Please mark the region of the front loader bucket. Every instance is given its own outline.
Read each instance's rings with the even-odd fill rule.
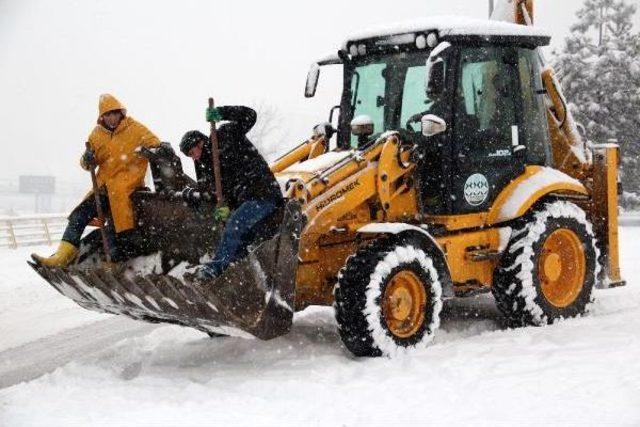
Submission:
[[[35,263],[29,263],[52,287],[84,308],[96,311],[124,315],[143,321],[172,323],[195,328],[205,332],[229,335],[250,335],[266,340],[285,334],[291,327],[294,309],[295,279],[298,260],[299,235],[302,228],[302,217],[298,203],[292,201],[287,204],[279,232],[250,251],[245,258],[229,267],[220,277],[208,283],[194,282],[187,273],[172,271],[165,275],[157,274],[136,274],[129,270],[122,271],[94,268],[86,270],[76,267],[62,269],[46,267]]]

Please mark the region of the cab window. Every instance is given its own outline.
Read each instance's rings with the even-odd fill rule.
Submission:
[[[401,128],[415,132],[420,132],[420,117],[428,112],[434,101],[427,98],[425,87],[425,77],[426,65],[414,66],[407,69],[405,81],[404,82],[400,124]]]
[[[373,63],[366,65],[360,66],[356,68],[352,79],[351,86],[353,113],[354,118],[361,115],[366,115],[370,117],[374,124],[374,133],[384,132],[384,119],[385,107],[384,100],[386,85],[386,80],[383,72],[387,69],[387,63]],[[351,147],[357,147],[358,143],[358,137],[351,135]]]
[[[522,123],[523,143],[527,148],[527,160],[529,164],[538,164],[542,165],[547,164],[550,158],[549,147],[547,143],[548,133],[548,126],[543,98],[541,73],[538,56],[536,51],[529,49],[519,49],[518,54],[518,71],[520,83],[520,91],[522,99]]]
[[[511,155],[512,137],[513,128],[516,124],[516,98],[512,95],[514,91],[515,77],[514,67],[506,61],[504,48],[467,48],[462,50],[459,66],[459,82],[457,90],[455,115],[456,129],[455,136],[456,144],[464,154],[476,157],[505,157]]]

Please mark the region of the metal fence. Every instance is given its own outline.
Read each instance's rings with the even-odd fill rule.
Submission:
[[[61,238],[67,223],[66,215],[58,214],[41,214],[41,215],[10,217],[0,217],[0,248],[10,248],[14,249],[20,246],[27,246],[57,243]]]
[[[0,217],[0,248],[10,248],[14,249],[18,247],[47,244],[51,245],[58,242],[61,238],[67,222],[66,215],[60,214],[46,214],[44,215],[23,216],[15,217]],[[633,213],[625,213],[620,216],[620,225],[630,227],[640,227],[640,212]]]

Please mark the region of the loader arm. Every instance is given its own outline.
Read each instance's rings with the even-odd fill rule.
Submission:
[[[293,149],[279,158],[269,166],[274,174],[282,172],[289,167],[302,161],[314,158],[326,152],[328,148],[328,141],[324,135],[318,135],[311,138]]]
[[[277,175],[279,180],[285,178],[289,180],[287,197],[301,202],[303,214],[307,220],[300,239],[300,263],[297,274],[296,310],[311,304],[330,304],[333,300],[332,287],[337,273],[350,253],[358,247],[358,230],[372,221],[403,222],[413,220],[418,213],[416,194],[412,189],[411,179],[415,166],[410,160],[410,144],[403,144],[398,132],[388,132],[361,150],[334,151],[317,158],[325,166],[318,171],[311,167],[316,160],[310,160]]]

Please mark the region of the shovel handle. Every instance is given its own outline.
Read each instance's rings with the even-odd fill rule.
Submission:
[[[213,121],[210,122],[211,127],[210,136],[210,140],[212,148],[212,163],[214,175],[215,195],[216,193],[217,206],[222,206],[224,202],[222,187],[222,182],[220,166],[219,146],[217,134],[216,123]],[[211,96],[208,101],[209,108],[215,108],[214,100]]]
[[[96,173],[96,167],[93,163],[90,167],[90,171],[92,182],[93,193],[99,220],[101,223],[100,227],[101,238],[102,236],[103,249],[105,253],[106,259],[108,263],[111,263],[111,259],[110,248],[105,228],[104,226],[106,217],[104,212],[99,193],[99,190]],[[91,150],[91,146],[88,140],[85,145],[87,150]]]

